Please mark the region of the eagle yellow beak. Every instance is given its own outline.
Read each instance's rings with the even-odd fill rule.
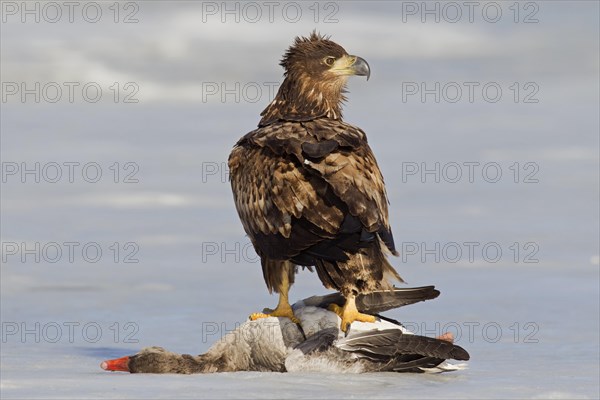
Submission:
[[[335,73],[339,75],[349,75],[366,76],[368,81],[370,74],[370,68],[368,63],[362,58],[357,56],[351,55],[347,55],[342,57],[341,57],[335,61],[330,70]]]

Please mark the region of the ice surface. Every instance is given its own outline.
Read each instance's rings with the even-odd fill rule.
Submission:
[[[598,26],[598,2],[539,2],[538,24],[515,24],[506,2],[502,21],[494,25],[478,19],[473,23],[401,22],[401,3],[383,2],[339,3],[338,24],[315,23],[308,17],[297,23],[201,23],[201,7],[191,2],[140,2],[139,23],[22,23],[14,18],[2,24],[2,82],[98,82],[107,94],[99,103],[61,101],[57,103],[11,100],[1,102],[1,156],[4,163],[99,163],[104,177],[90,184],[77,175],[74,183],[3,177],[1,192],[1,397],[8,398],[599,398],[599,355]],[[266,291],[257,262],[236,215],[223,163],[236,140],[256,125],[259,113],[270,99],[264,94],[257,102],[214,96],[203,102],[201,82],[279,82],[282,73],[276,62],[294,35],[307,33],[316,27],[370,62],[373,72],[369,82],[352,78],[345,119],[365,129],[385,177],[391,204],[390,217],[401,258],[391,260],[410,286],[433,284],[443,292],[438,299],[387,313],[419,333],[434,336],[448,329],[471,355],[467,370],[441,375],[381,374],[357,375],[240,373],[196,376],[151,376],[108,373],[99,368],[100,361],[134,353],[145,346],[160,345],[172,351],[199,354],[248,315],[276,302]],[[505,94],[499,103],[403,100],[402,82],[470,82],[499,82]],[[477,176],[473,183],[404,176],[408,162],[431,167],[436,163],[498,162],[504,175],[496,184]],[[303,271],[291,291],[292,301],[325,292],[315,274]],[[55,263],[49,261],[55,253],[43,254],[39,263],[31,256],[11,255],[7,243],[34,249],[36,245],[59,244],[64,253]],[[114,81],[139,83],[138,104],[112,103],[109,87]],[[513,102],[510,84],[536,82],[538,103]],[[97,243],[104,252],[96,263],[85,260],[80,251],[85,243]],[[123,183],[125,162],[135,162],[139,183]],[[526,162],[535,162],[537,183],[523,183]],[[488,243],[503,250],[498,262],[480,249]],[[73,261],[69,260],[64,242],[79,242]],[[453,263],[452,243],[457,243],[464,254]],[[114,183],[112,165],[119,161],[119,183]],[[466,242],[479,243],[471,261]],[[514,162],[519,162],[519,183],[514,183]],[[123,263],[128,254],[139,263]],[[439,242],[440,250],[426,255]],[[410,255],[416,244],[422,251]]]

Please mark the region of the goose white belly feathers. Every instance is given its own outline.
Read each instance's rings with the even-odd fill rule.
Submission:
[[[206,353],[198,356],[172,353],[160,347],[148,347],[134,355],[102,362],[101,367],[106,370],[136,373],[175,373],[186,374],[242,371],[303,372],[307,371],[320,372],[356,373],[386,371],[401,372],[441,372],[462,369],[464,364],[449,364],[446,359],[469,360],[469,354],[462,348],[453,344],[447,337],[442,339],[414,335],[397,322],[379,316],[375,323],[353,322],[347,336],[340,329],[340,317],[326,308],[331,304],[344,300],[338,293],[326,296],[316,296],[300,301],[293,305],[295,315],[300,321],[299,325],[284,317],[271,317],[245,322],[213,344]],[[440,293],[430,286],[419,288],[399,289],[377,292],[357,298],[357,305],[361,311],[373,313],[437,297]]]

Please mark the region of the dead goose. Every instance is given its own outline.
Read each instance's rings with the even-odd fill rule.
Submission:
[[[446,360],[469,360],[469,354],[462,348],[452,343],[452,336],[448,334],[436,339],[412,334],[398,322],[379,316],[375,323],[353,322],[347,336],[339,329],[340,319],[337,314],[328,310],[329,305],[343,303],[344,299],[339,293],[325,296],[314,296],[296,303],[293,308],[301,327],[284,317],[271,317],[246,322],[220,339],[204,354],[197,356],[172,353],[160,347],[148,347],[134,355],[103,362],[100,366],[106,370],[136,373],[173,373],[186,374],[243,371],[300,372],[304,371],[357,373],[389,371],[402,372],[440,372],[461,369],[462,365],[449,364]],[[376,292],[357,297],[357,307],[362,312],[375,314],[394,308],[437,297],[440,293],[432,286]]]

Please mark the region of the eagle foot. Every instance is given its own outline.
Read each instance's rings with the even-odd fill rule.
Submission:
[[[276,317],[285,317],[290,319],[293,323],[300,324],[300,320],[294,315],[292,308],[288,305],[287,307],[278,307],[274,310],[269,309],[265,308],[262,313],[254,313],[249,316],[250,320],[254,321],[261,318]]]
[[[372,315],[364,314],[359,312],[354,305],[354,302],[348,303],[341,307],[336,304],[330,304],[328,308],[331,311],[337,314],[342,320],[341,324],[340,329],[347,334],[349,330],[351,324],[355,321],[372,323],[376,322],[376,318]]]

